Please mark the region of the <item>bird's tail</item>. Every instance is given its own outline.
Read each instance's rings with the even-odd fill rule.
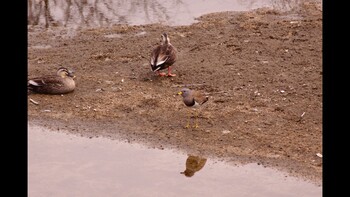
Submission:
[[[31,80],[28,80],[27,85],[27,93],[28,95],[33,93],[34,92],[34,88],[36,83]]]
[[[161,68],[160,64],[159,66],[153,66],[152,64],[152,71],[155,72],[161,69]]]
[[[209,96],[205,96],[205,98],[202,103],[203,104],[209,100]]]
[[[27,86],[27,94],[29,95],[33,93],[33,89],[31,85],[29,83]]]

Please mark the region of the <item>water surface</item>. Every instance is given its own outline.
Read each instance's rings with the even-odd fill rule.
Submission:
[[[188,25],[197,22],[195,18],[207,13],[227,11],[245,11],[263,7],[269,7],[289,9],[297,5],[300,0],[141,0],[85,0],[58,0],[52,1],[46,0],[40,1],[32,0],[28,0],[28,23],[32,25],[42,25],[47,27],[61,25],[74,28],[81,27],[96,27],[109,26],[117,24],[142,25],[146,24],[159,23],[172,26],[183,25]]]
[[[40,126],[28,125],[28,197],[81,196],[87,197],[98,196],[144,196],[148,197],[161,196],[173,197],[182,196],[215,196],[230,197],[234,196],[285,197],[322,197],[322,188],[306,181],[289,176],[273,169],[263,167],[254,163],[242,166],[235,166],[209,158],[205,158],[199,155],[184,154],[173,150],[167,150],[151,149],[141,145],[103,138],[87,138],[56,131],[50,131]],[[193,172],[186,175],[185,170]]]

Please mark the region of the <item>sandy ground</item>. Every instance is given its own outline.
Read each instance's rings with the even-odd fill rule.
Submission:
[[[159,24],[136,26],[119,25],[108,28],[84,29],[74,33],[54,27],[46,31],[38,31],[32,27],[28,27],[28,78],[54,73],[60,64],[75,71],[77,87],[73,93],[62,95],[47,95],[33,94],[28,96],[28,120],[33,123],[56,129],[66,129],[81,136],[94,137],[102,136],[114,139],[122,139],[137,143],[142,143],[159,149],[168,148],[206,157],[213,157],[235,163],[256,162],[260,165],[277,168],[297,176],[321,183],[322,179],[322,158],[316,154],[322,154],[322,9],[320,4],[304,3],[297,9],[287,12],[280,12],[269,9],[259,9],[248,12],[227,12],[205,15],[200,18],[200,22],[189,26],[163,26]],[[149,56],[153,47],[160,42],[160,35],[164,32],[168,33],[172,43],[178,50],[178,60],[172,68],[177,77],[160,77],[151,72],[149,64]],[[209,100],[199,111],[199,128],[184,128],[189,110],[183,103],[181,97],[176,94],[183,86],[206,92],[209,96]],[[29,99],[33,99],[37,104],[32,103]]]

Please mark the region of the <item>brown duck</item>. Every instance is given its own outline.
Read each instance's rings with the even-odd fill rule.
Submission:
[[[47,94],[65,94],[74,91],[76,85],[74,80],[75,76],[72,71],[71,71],[64,67],[60,67],[57,71],[56,75],[48,75],[29,79],[27,84],[28,94],[34,93]]]
[[[154,48],[151,54],[150,61],[152,71],[157,73],[160,76],[164,76],[167,74],[159,71],[168,68],[168,72],[167,76],[173,77],[177,75],[176,74],[172,74],[171,71],[171,66],[175,63],[177,56],[176,54],[177,52],[176,48],[170,43],[170,40],[166,32],[161,35],[162,37],[162,43]]]

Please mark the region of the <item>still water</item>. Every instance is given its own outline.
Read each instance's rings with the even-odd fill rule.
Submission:
[[[151,197],[160,196],[174,197],[181,196],[202,197],[211,196],[230,197],[234,196],[285,197],[322,197],[322,188],[309,182],[285,175],[281,172],[252,163],[247,165],[235,166],[209,158],[205,158],[198,155],[185,154],[174,150],[167,150],[151,149],[141,145],[106,139],[101,137],[91,139],[70,134],[59,131],[53,131],[37,126],[28,124],[28,197],[35,197],[61,197],[82,196],[86,197],[113,196]]]
[[[197,22],[196,18],[202,15],[214,12],[231,11],[245,11],[262,7],[272,7],[277,9],[286,10],[290,9],[298,5],[299,0],[127,0],[57,0],[53,1],[47,0],[28,0],[28,24],[32,25],[53,26],[60,26],[77,28],[78,27],[98,27],[109,26],[118,24],[141,25],[155,23],[159,23],[172,26],[183,25],[188,25]]]

